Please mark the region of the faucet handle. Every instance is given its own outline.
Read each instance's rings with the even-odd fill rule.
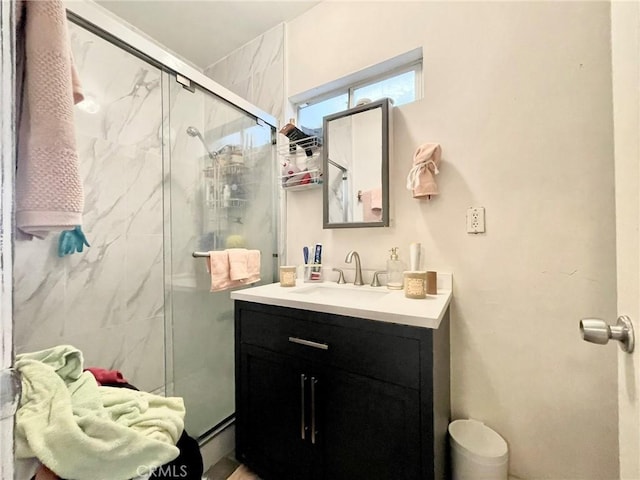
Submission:
[[[387,275],[387,271],[375,271],[370,285],[372,287],[378,287],[382,286],[379,281],[378,279],[378,275],[381,274]]]
[[[339,284],[345,284],[346,282],[344,275],[343,270],[338,268],[333,268],[332,270],[336,272],[339,272],[339,276],[337,282]]]

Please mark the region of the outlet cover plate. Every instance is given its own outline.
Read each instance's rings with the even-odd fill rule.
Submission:
[[[466,227],[467,233],[473,234],[484,233],[485,231],[485,211],[484,207],[469,207],[467,211],[466,220]]]

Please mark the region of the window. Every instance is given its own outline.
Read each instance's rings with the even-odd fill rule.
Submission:
[[[350,96],[354,100],[351,106],[355,106],[360,99],[367,98],[372,101],[386,97],[393,99],[394,106],[397,106],[412,102],[416,100],[416,81],[417,73],[415,69],[411,70],[360,86],[351,89],[352,93]]]
[[[322,128],[323,118],[325,116],[345,110],[349,107],[349,96],[347,92],[335,95],[328,98],[312,103],[303,104],[298,107],[298,124],[307,128],[312,129]]]
[[[422,65],[420,61],[369,79],[298,104],[297,108],[298,120],[298,125],[310,129],[322,128],[323,117],[353,107],[364,98],[374,101],[386,97],[392,98],[394,106],[402,105],[421,98],[421,81]]]

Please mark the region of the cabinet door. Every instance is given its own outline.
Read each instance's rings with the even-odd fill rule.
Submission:
[[[416,480],[420,478],[420,442],[419,393],[415,390],[330,368],[321,377],[317,386],[322,408],[318,434],[324,454],[324,480],[351,480],[356,479],[379,480]]]
[[[263,480],[297,480],[318,478],[317,461],[319,453],[309,442],[309,376],[305,373],[302,362],[296,358],[278,354],[256,347],[242,344],[240,359],[240,380],[238,392],[236,429],[238,458],[256,471]]]

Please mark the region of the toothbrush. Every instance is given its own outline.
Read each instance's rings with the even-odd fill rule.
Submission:
[[[315,245],[314,260],[314,265],[321,265],[322,244],[318,243]],[[321,274],[320,273],[320,267],[313,267],[311,275],[311,279],[316,280],[320,279]]]
[[[304,246],[303,249],[303,254],[304,264],[306,265],[308,264],[309,256],[309,248],[306,246]]]

